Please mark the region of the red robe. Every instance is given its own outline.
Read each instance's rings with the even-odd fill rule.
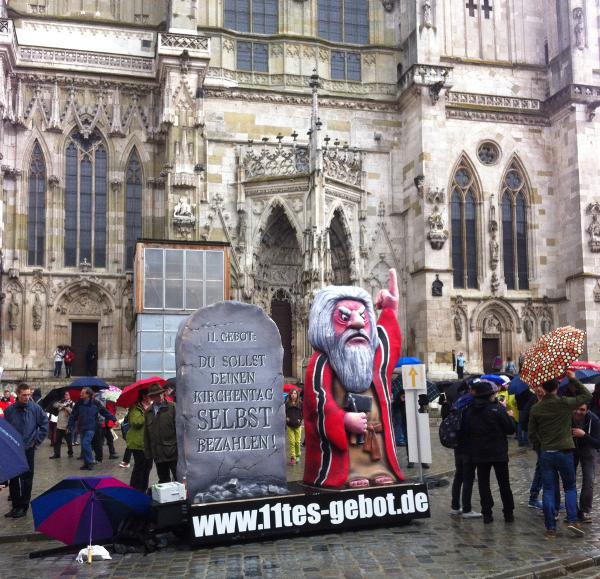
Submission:
[[[326,355],[317,351],[313,355],[307,368],[304,389],[304,410],[306,450],[304,478],[305,483],[314,486],[338,488],[346,485],[349,469],[348,434],[344,426],[345,411],[337,405],[333,395],[333,383],[335,374],[329,363]],[[372,384],[375,398],[379,404],[385,444],[384,452],[390,467],[400,481],[404,479],[397,460],[393,425],[391,417],[391,379],[393,370],[401,351],[401,334],[394,310],[390,308],[383,309],[378,321],[377,332],[379,343],[375,354]]]

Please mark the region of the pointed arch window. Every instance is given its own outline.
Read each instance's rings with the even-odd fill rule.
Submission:
[[[87,138],[77,131],[73,132],[68,139],[66,150],[65,217],[65,266],[73,267],[85,261],[94,267],[101,268],[106,267],[106,228],[108,159],[105,144],[99,132],[95,130]]]
[[[142,167],[137,150],[133,148],[129,156],[126,169],[126,195],[125,208],[126,212],[125,235],[125,268],[128,270],[133,269],[135,246],[137,239],[141,237],[142,227]]]
[[[46,209],[46,169],[44,157],[39,143],[36,141],[32,154],[29,169],[28,192],[28,265],[44,266],[45,239]]]
[[[452,259],[454,288],[471,288],[476,289],[478,285],[477,275],[478,269],[477,209],[475,184],[472,172],[465,163],[461,163],[453,176],[451,203]]]
[[[506,173],[503,180],[502,205],[503,262],[505,282],[509,290],[529,290],[528,261],[528,238],[526,181],[522,172],[517,164],[513,162]]]

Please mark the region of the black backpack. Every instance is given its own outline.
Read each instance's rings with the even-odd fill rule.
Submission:
[[[459,437],[462,421],[462,409],[460,410],[452,410],[448,416],[442,421],[439,427],[439,438],[441,443],[444,447],[454,449],[458,447],[459,441]]]

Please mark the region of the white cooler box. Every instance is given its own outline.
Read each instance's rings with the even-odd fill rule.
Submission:
[[[186,491],[184,485],[178,482],[158,483],[152,486],[152,499],[159,503],[166,503],[178,501],[186,499]]]

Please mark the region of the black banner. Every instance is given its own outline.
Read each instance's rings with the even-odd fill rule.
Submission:
[[[189,511],[190,537],[191,545],[196,547],[237,542],[244,540],[276,539],[301,534],[350,531],[369,527],[391,526],[408,523],[413,519],[430,517],[429,500],[426,484],[405,484],[333,491],[309,489],[298,485],[290,484],[291,494],[253,499],[190,505]]]

